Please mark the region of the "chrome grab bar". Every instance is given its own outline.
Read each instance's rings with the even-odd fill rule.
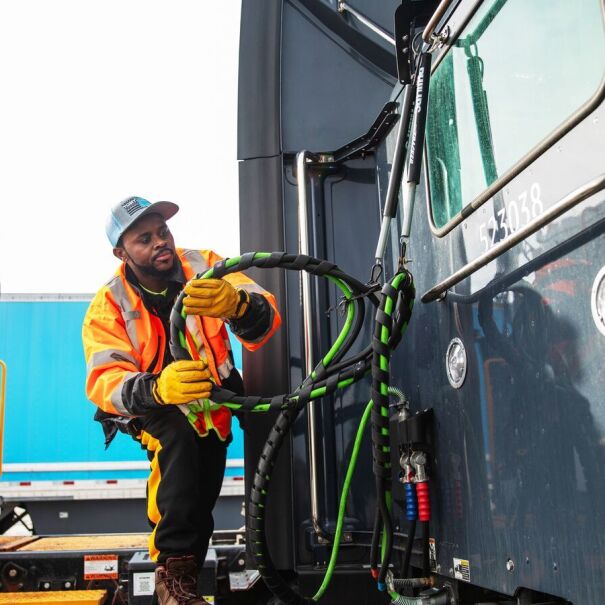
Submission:
[[[342,13],[346,11],[352,15],[364,25],[392,45],[395,46],[395,39],[391,36],[383,29],[343,1],[338,1],[338,12]]]
[[[315,410],[316,402],[309,401],[306,408],[308,429],[310,494],[311,506],[311,518],[314,531],[320,537],[324,536],[319,520],[319,501],[317,471],[317,439],[315,426],[316,416]],[[304,150],[299,152],[296,157],[298,198],[299,250],[301,254],[309,255],[309,238],[307,192],[307,160],[308,152]],[[313,349],[311,283],[311,275],[305,271],[301,271],[301,278],[304,355],[303,376],[307,376],[314,370]]]
[[[6,384],[6,375],[7,369],[4,361],[0,360],[0,433],[0,477],[2,473],[3,449],[4,423],[5,402]]]
[[[442,0],[433,14],[422,33],[422,38],[425,43],[430,44],[432,41],[435,30],[439,22],[445,13],[447,9],[451,2],[451,0]]]
[[[570,193],[539,216],[514,233],[499,242],[495,246],[472,261],[426,292],[421,299],[424,304],[443,298],[449,288],[455,285],[516,245],[589,197],[605,188],[605,173],[580,187]]]

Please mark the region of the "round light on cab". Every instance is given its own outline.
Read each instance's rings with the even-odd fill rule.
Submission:
[[[453,338],[449,345],[446,354],[446,373],[451,386],[457,389],[461,387],[466,377],[467,369],[467,354],[463,342],[458,338]]]

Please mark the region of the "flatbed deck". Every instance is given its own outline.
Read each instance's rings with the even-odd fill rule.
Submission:
[[[63,536],[35,537],[25,543],[16,545],[12,550],[25,551],[45,552],[58,551],[62,552],[69,551],[102,551],[124,549],[146,550],[148,546],[149,533],[137,533],[136,534],[82,535]]]
[[[0,605],[7,603],[18,605],[63,603],[89,605],[111,602],[117,591],[124,601],[147,605],[151,600],[155,564],[149,559],[148,548],[149,532],[140,533],[90,534],[55,536],[0,536]],[[245,549],[242,530],[216,531],[199,578],[200,586],[207,595],[226,595],[231,590],[238,592],[250,589],[258,580],[258,572],[248,572],[245,568]]]
[[[21,547],[29,543],[38,539],[36,536],[0,536],[0,552],[7,552],[16,550]]]

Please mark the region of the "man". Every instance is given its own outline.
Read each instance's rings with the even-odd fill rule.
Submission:
[[[151,557],[156,563],[156,591],[161,605],[200,605],[206,602],[196,594],[197,571],[204,560],[213,528],[212,510],[221,489],[230,434],[231,416],[229,409],[211,405],[208,399],[213,382],[238,393],[242,391],[242,379],[234,368],[225,322],[248,350],[258,350],[277,329],[281,322],[274,297],[241,273],[230,274],[223,279],[191,280],[194,275],[205,271],[221,258],[212,251],[177,249],[166,222],[179,208],[171,202],[151,202],[132,196],[113,207],[106,228],[115,255],[122,263],[115,275],[93,298],[83,322],[83,340],[87,366],[86,396],[99,407],[95,418],[103,423],[107,446],[118,429],[133,435],[147,451],[151,464],[147,500],[148,518],[153,529],[149,544]],[[169,345],[169,313],[184,286],[186,295],[183,304],[187,317],[187,334],[193,361],[173,361]]]

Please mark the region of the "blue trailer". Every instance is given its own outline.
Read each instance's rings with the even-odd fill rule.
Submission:
[[[0,358],[6,363],[6,396],[3,432],[4,449],[0,493],[1,500],[0,533],[4,532],[23,516],[22,509],[28,513],[36,534],[58,534],[148,531],[145,504],[145,488],[149,465],[144,450],[128,436],[119,434],[109,448],[105,450],[102,426],[92,420],[96,407],[87,400],[85,393],[85,364],[81,341],[81,326],[91,295],[65,294],[3,294],[0,300]],[[243,434],[236,419],[232,424],[234,439],[229,448],[226,474],[215,516],[217,529],[235,529],[244,524],[241,513],[244,490],[243,479]],[[233,337],[232,342],[236,366],[241,369],[241,347]]]

